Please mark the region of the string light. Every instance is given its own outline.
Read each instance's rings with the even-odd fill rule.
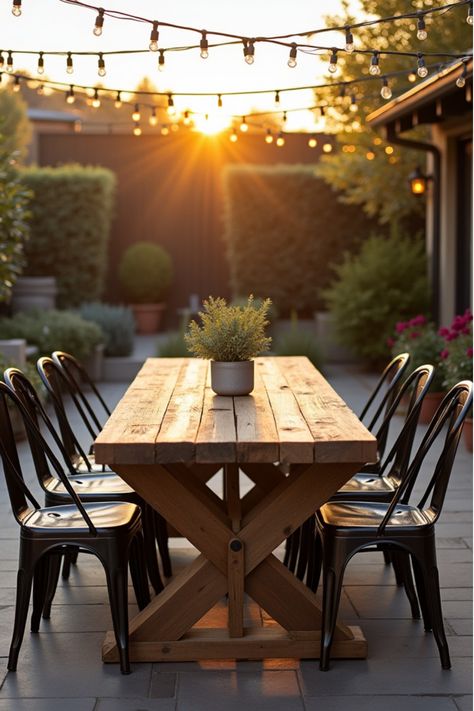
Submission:
[[[183,118],[183,123],[185,126],[189,126],[191,123],[190,113],[187,109],[184,113]]]
[[[132,120],[135,122],[139,122],[141,117],[141,115],[138,102],[136,103],[134,107],[134,109],[132,113]]]
[[[354,49],[355,49],[353,35],[351,31],[351,28],[349,26],[345,28],[345,51],[350,54],[353,53]]]
[[[21,88],[20,81],[20,77],[18,76],[16,76],[14,81],[13,90],[16,94],[17,93],[19,92]]]
[[[208,48],[209,50],[209,46],[207,38],[206,32],[207,31],[203,30],[200,42],[200,55],[202,59],[207,59],[209,55]]]
[[[379,54],[376,50],[372,56],[369,71],[370,75],[374,76],[378,76],[381,72],[379,64]]]
[[[13,56],[11,51],[8,51],[7,58],[6,71],[10,73],[14,72],[13,71]]]
[[[349,108],[351,112],[355,113],[359,110],[358,109],[356,97],[354,94],[351,97],[351,102]]]
[[[382,81],[383,85],[380,93],[382,98],[386,100],[388,100],[392,98],[392,91],[388,83],[388,81],[386,77],[384,77]]]
[[[366,154],[366,159],[370,161],[374,160],[375,158],[375,153],[372,151],[368,151]]]
[[[103,78],[106,74],[105,62],[102,53],[99,53],[98,64],[98,75]]]
[[[418,54],[417,68],[417,73],[420,78],[424,78],[428,75],[428,71],[424,57],[422,54]]]
[[[276,105],[280,104],[280,93],[278,90],[275,92],[275,96],[274,101]]]
[[[153,52],[158,51],[158,41],[159,37],[158,24],[160,24],[156,21],[153,21],[152,29],[150,35],[149,50]]]
[[[217,106],[218,108],[222,108],[223,107],[223,103],[221,94],[218,94],[217,99]]]
[[[421,41],[423,41],[427,39],[428,34],[426,30],[425,20],[423,15],[420,15],[418,19],[417,28],[417,39]]]
[[[289,58],[287,63],[289,68],[295,68],[297,65],[297,47],[296,43],[293,43],[290,50],[289,54]]]
[[[170,132],[169,128],[167,125],[163,125],[160,132],[162,136],[168,136]]]
[[[172,94],[168,94],[168,102],[167,111],[168,115],[172,116],[175,115],[176,111]]]
[[[233,143],[236,143],[238,140],[238,135],[235,129],[235,127],[230,134],[229,137],[229,141]]]
[[[74,104],[75,102],[75,95],[73,85],[71,85],[69,90],[66,95],[66,102],[69,104]]]
[[[101,101],[99,95],[99,94],[97,87],[94,91],[93,99],[92,100],[91,104],[93,108],[99,108],[101,104]]]
[[[139,124],[140,123],[135,123],[133,130],[133,134],[136,136],[140,136],[142,134],[142,130]]]
[[[391,146],[389,145],[385,147],[385,153],[388,155],[392,155],[394,152],[394,148]]]
[[[272,133],[270,129],[269,128],[266,130],[265,141],[268,144],[272,144],[274,140],[273,134]]]
[[[333,149],[333,147],[331,143],[324,143],[322,149],[324,153],[331,153]]]
[[[463,68],[461,74],[457,77],[456,81],[456,85],[458,88],[462,88],[466,85],[467,68],[465,63],[463,63]]]
[[[244,43],[244,47],[243,52],[245,60],[247,64],[252,65],[254,62],[255,49],[254,44],[254,40],[249,40]]]
[[[414,83],[416,80],[417,76],[415,72],[410,72],[407,77],[409,82],[412,83]]]
[[[472,26],[474,24],[473,11],[473,3],[471,2],[468,7],[468,13],[466,18],[466,22],[470,25]]]
[[[100,36],[102,35],[104,20],[104,10],[103,8],[99,8],[97,18],[96,16],[95,24],[93,30],[93,34],[96,36]]]
[[[119,109],[122,105],[121,93],[119,90],[116,95],[115,101],[114,104],[115,108]]]
[[[71,52],[68,52],[66,62],[66,73],[70,75],[73,74],[74,69],[73,68],[73,60]]]
[[[37,67],[37,73],[41,75],[44,74],[44,61],[43,52],[39,52],[39,55]]]
[[[332,52],[330,58],[328,70],[331,74],[335,74],[336,73],[338,68],[337,65],[338,58],[337,53],[337,49],[333,47]]]
[[[152,126],[156,126],[158,122],[158,119],[156,113],[156,108],[154,107],[152,107],[151,116],[150,114],[149,120],[149,124]]]
[[[246,133],[248,130],[248,126],[245,115],[243,116],[239,127],[241,132]]]
[[[275,142],[277,147],[283,147],[285,144],[285,139],[283,133],[280,131],[277,137]]]
[[[159,52],[158,65],[158,71],[163,72],[165,68],[165,61],[164,50],[160,48]]]
[[[22,0],[13,0],[12,9],[12,14],[16,17],[20,16],[22,13],[22,7],[21,9]]]
[[[316,148],[317,144],[318,144],[317,139],[313,136],[311,136],[308,140],[308,147],[312,149]]]

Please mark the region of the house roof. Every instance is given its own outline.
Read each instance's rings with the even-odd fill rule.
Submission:
[[[76,121],[78,117],[74,114],[66,112],[54,110],[49,110],[38,108],[29,107],[27,111],[28,118],[33,121],[44,121],[57,122],[72,123]]]
[[[455,62],[371,113],[367,118],[367,122],[374,127],[386,125],[397,121],[401,123],[402,130],[406,130],[422,123],[435,123],[454,115],[460,115],[470,112],[472,104],[468,101],[466,91],[463,91],[456,86],[456,79],[462,70],[463,60]],[[472,103],[472,56],[465,62],[466,68],[466,86],[470,87],[471,101]]]

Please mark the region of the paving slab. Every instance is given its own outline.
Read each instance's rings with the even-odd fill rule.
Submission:
[[[142,697],[127,699],[119,699],[101,698],[97,700],[97,704],[94,708],[94,711],[175,711],[176,707],[176,703],[175,699],[153,699]]]
[[[39,699],[35,698],[11,699],[0,699],[0,711],[95,711],[96,707],[96,698],[85,698],[81,699],[65,697],[60,699],[50,698]]]
[[[305,698],[305,711],[350,711],[396,711],[400,711],[401,707],[405,711],[457,711],[456,702],[450,697],[419,697],[385,696],[362,696],[358,697],[350,696],[342,696]]]

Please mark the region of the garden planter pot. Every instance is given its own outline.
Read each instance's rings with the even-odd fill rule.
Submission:
[[[152,334],[158,332],[160,328],[162,320],[162,316],[165,309],[165,305],[161,303],[157,304],[131,304],[131,308],[135,319],[136,329],[137,333],[142,334]]]
[[[91,354],[87,358],[84,363],[84,366],[88,374],[92,381],[97,382],[102,379],[104,352],[104,344],[97,344],[94,348]]]
[[[431,393],[427,393],[423,401],[420,414],[419,422],[423,424],[428,424],[431,420],[442,400],[445,394],[446,393],[440,392],[435,392]]]
[[[464,440],[466,448],[469,452],[473,452],[473,418],[466,418],[463,430]]]
[[[229,362],[211,361],[211,386],[214,392],[219,395],[232,396],[240,396],[247,395],[253,390],[254,384],[254,361]]]
[[[22,311],[26,311],[35,309],[42,310],[50,310],[55,308],[56,304],[57,285],[55,277],[45,277],[23,276],[18,278],[13,288],[12,293],[11,305],[13,314]]]

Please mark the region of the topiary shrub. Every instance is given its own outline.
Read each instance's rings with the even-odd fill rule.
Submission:
[[[30,238],[25,247],[26,266],[23,274],[33,276],[55,276],[58,284],[58,305],[62,307],[78,306],[82,302],[97,299],[103,294],[107,259],[107,245],[112,217],[115,177],[111,171],[104,168],[67,165],[61,167],[29,168],[22,171],[22,181],[34,194],[29,207],[32,213]]]
[[[390,338],[397,322],[405,320],[415,313],[426,311],[429,303],[429,292],[425,251],[423,241],[394,233],[388,238],[372,236],[362,246],[357,255],[346,254],[342,263],[334,267],[336,278],[325,294],[340,344],[350,347],[354,354],[374,363],[388,357]]]
[[[361,239],[374,229],[376,223],[365,216],[359,208],[352,206],[341,206],[337,195],[323,180],[316,177],[312,166],[228,166],[224,174],[225,216],[225,237],[234,297],[251,293],[268,295],[282,318],[294,311],[301,315],[323,308],[322,290],[330,283],[332,275],[330,265],[342,259],[343,251],[356,249]]]
[[[93,322],[99,325],[104,335],[104,355],[111,357],[125,357],[130,355],[133,351],[134,339],[134,321],[132,312],[128,307],[111,305],[98,302],[82,304],[78,312],[85,320]]]
[[[81,361],[85,360],[92,352],[96,345],[104,341],[102,330],[97,324],[85,320],[76,313],[65,311],[50,310],[44,311],[18,313],[13,318],[0,318],[0,339],[24,338],[29,344],[37,346],[38,350],[37,356],[51,355],[54,350],[62,350],[72,354]]]
[[[173,274],[171,257],[163,247],[152,243],[143,241],[133,245],[124,252],[119,265],[118,277],[126,298],[132,303],[157,303],[162,299],[171,283]]]

